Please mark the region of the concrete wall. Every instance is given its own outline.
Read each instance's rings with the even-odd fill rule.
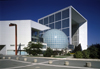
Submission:
[[[17,24],[17,44],[18,46],[21,42],[21,45],[22,43],[21,50],[23,50],[23,48],[27,46],[28,42],[31,41],[31,28],[33,28],[39,30],[43,30],[50,29],[50,28],[40,24],[31,20],[11,20],[7,21],[0,21],[0,45],[5,45],[5,46],[0,52],[0,53],[4,54],[13,55],[15,54],[14,49],[15,51],[15,26],[9,26],[10,22],[11,23]],[[26,52],[21,52],[24,53]]]
[[[82,47],[82,50],[88,49],[87,48],[88,43],[87,45],[88,42],[87,39],[88,41],[87,34],[88,36],[87,27],[87,22],[86,22],[82,24],[80,24],[79,31],[79,43],[80,43]]]
[[[72,26],[72,44],[76,46],[78,46],[79,42],[79,24],[75,24],[73,25]]]
[[[9,24],[12,23],[17,24],[17,44],[21,43],[21,44],[25,45],[21,47],[23,49],[26,45],[27,47],[28,42],[31,41],[31,25],[30,21],[32,20],[13,20],[11,21],[0,21],[0,27],[1,25],[0,29],[1,27],[0,32],[0,45],[5,45],[6,49],[6,53],[7,55],[7,50],[15,50],[15,46],[11,46],[11,45],[15,45],[15,26],[10,26],[9,28]]]
[[[50,27],[48,27],[39,23],[35,22],[36,21],[31,21],[31,27],[42,31],[45,30],[50,29]]]

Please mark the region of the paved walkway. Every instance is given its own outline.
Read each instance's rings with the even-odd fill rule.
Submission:
[[[65,59],[57,58],[53,58],[39,57],[32,57],[20,56],[11,56],[11,59],[8,59],[9,56],[4,56],[7,58],[5,59],[0,59],[0,69],[100,69],[100,60],[98,59],[78,59],[66,58],[68,59],[64,58]],[[93,67],[85,67],[86,62],[91,62],[92,66]],[[64,65],[65,60],[66,61],[69,61],[69,66]],[[48,61],[51,60],[54,62],[52,64],[48,64]],[[33,59],[37,59],[37,63],[35,63],[34,64]],[[17,60],[16,60],[16,57],[19,57],[21,59]],[[27,61],[24,61],[24,58],[27,58]]]

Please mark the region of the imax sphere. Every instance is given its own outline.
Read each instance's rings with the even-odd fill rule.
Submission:
[[[64,32],[61,31],[56,29],[52,29],[44,33],[43,37],[44,41],[44,43],[47,43],[47,46],[54,49],[58,49],[67,48],[68,46],[68,39]]]

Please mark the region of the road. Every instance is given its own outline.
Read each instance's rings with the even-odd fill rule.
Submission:
[[[93,59],[94,60],[90,59],[91,60],[87,59],[78,59],[70,58],[72,59],[68,58],[69,59],[63,58],[65,59],[59,58],[60,59],[53,58],[49,58],[37,57],[33,57],[19,56],[11,56],[10,55],[11,59],[8,59],[9,56],[4,56],[7,58],[3,59],[0,59],[0,69],[100,69],[100,60],[99,59],[95,60]],[[92,66],[91,67],[87,67],[85,66],[86,62],[91,62]],[[68,66],[64,65],[64,62],[67,61],[69,62],[69,65]],[[48,64],[48,62],[50,59],[53,63],[52,64]],[[34,61],[32,60],[37,59],[37,63],[32,62]],[[19,60],[16,60],[16,57],[19,57]],[[27,58],[27,61],[24,61],[24,58]]]

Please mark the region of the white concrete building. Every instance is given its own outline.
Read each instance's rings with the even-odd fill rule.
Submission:
[[[8,21],[0,21],[0,54],[13,55],[15,54],[15,50],[14,52],[15,48],[15,26],[13,26],[9,27],[9,24],[12,23],[17,24],[17,48],[20,43],[21,43],[21,49],[22,51],[24,47],[26,47],[29,41],[36,41],[40,40],[36,37],[34,36],[39,36],[36,34],[40,31],[46,30],[51,28],[45,26],[45,25],[40,24],[31,20],[10,20]],[[24,55],[27,54],[23,51],[21,52],[23,56]],[[36,35],[34,35],[34,30],[35,32]]]

